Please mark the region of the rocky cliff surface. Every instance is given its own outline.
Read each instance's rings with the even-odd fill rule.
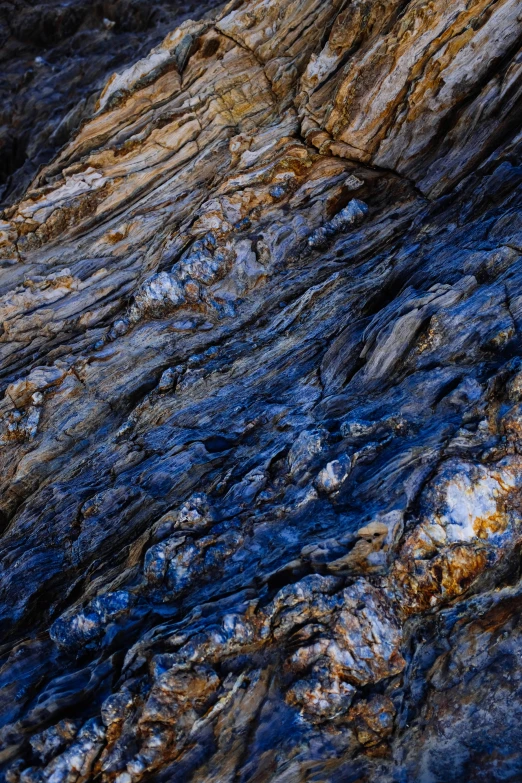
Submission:
[[[158,2],[155,20],[130,22],[145,4],[31,5],[3,2],[6,94],[2,116],[4,209],[0,222],[0,618],[0,759],[6,783],[162,782],[227,783],[432,783],[522,780],[522,162],[522,0],[234,0],[226,6],[187,8]]]

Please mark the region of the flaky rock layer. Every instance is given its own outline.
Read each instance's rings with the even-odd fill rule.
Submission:
[[[26,187],[28,168],[12,170],[0,226],[0,620],[0,761],[6,783],[136,783],[149,780],[230,783],[519,781],[522,777],[522,668],[520,554],[522,539],[522,234],[520,142],[522,2],[514,0],[405,0],[236,0],[173,26],[161,41],[129,58],[127,34],[105,17],[103,34],[83,16],[84,32],[123,47],[118,69],[65,120],[54,103],[45,116],[56,131]],[[43,138],[35,117],[34,140]]]

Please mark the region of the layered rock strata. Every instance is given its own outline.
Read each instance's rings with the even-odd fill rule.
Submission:
[[[136,783],[148,780],[229,783],[518,781],[522,776],[522,670],[520,552],[522,541],[522,178],[520,128],[522,3],[510,0],[380,2],[376,0],[234,0],[196,19],[184,19],[141,57],[122,57],[119,69],[83,104],[54,157],[40,166],[27,188],[21,169],[0,222],[0,529],[0,716],[0,761],[6,783]]]

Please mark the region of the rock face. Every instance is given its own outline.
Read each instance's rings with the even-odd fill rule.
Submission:
[[[144,21],[144,4],[28,4],[0,2],[7,90],[1,117],[5,208],[0,219],[0,618],[0,775],[8,783],[146,782],[238,783],[520,781],[522,777],[522,581],[522,162],[522,2],[518,0],[234,0],[225,6],[184,7],[158,1]],[[37,75],[14,78],[26,69],[25,57],[33,57]]]
[[[104,0],[100,3],[89,0],[41,0],[0,0],[0,208],[20,198],[36,173],[69,138],[71,134],[91,112],[98,93],[113,71],[144,56],[180,22],[187,18],[199,18],[217,3],[186,0],[155,0],[145,3],[140,0]]]

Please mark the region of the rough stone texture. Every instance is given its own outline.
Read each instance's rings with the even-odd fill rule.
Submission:
[[[167,32],[186,18],[198,18],[220,3],[209,1],[155,0],[146,3],[139,0],[68,0],[62,3],[55,0],[0,0],[0,206],[17,201],[35,174],[68,139],[71,134],[90,113],[98,94],[113,71],[148,54],[152,46],[160,42]]]
[[[30,3],[0,2],[2,82],[0,161],[5,209],[0,218],[0,766],[5,783],[120,783],[190,781],[197,783],[436,783],[522,780],[522,673],[520,551],[522,543],[522,180],[520,122],[522,3],[515,0],[349,0],[241,0],[192,8],[170,2]]]

